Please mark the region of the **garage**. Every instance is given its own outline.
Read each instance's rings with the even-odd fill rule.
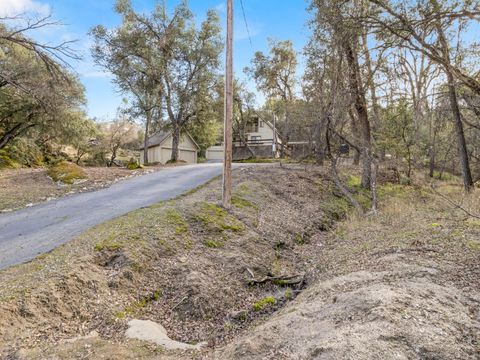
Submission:
[[[150,137],[148,141],[148,159],[149,163],[160,163],[165,164],[171,159],[173,138],[171,132],[160,132]],[[198,146],[191,136],[187,132],[181,136],[179,147],[179,160],[191,164],[197,163],[198,158],[197,154],[199,150]],[[145,150],[142,146],[140,157],[140,163],[144,164],[143,153]]]
[[[207,149],[206,152],[206,159],[208,160],[212,160],[219,161],[224,159],[224,149],[222,145],[215,145],[217,146],[212,146]]]

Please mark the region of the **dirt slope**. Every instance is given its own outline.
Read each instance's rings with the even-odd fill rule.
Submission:
[[[215,359],[445,359],[480,359],[480,221],[467,216],[459,210],[454,210],[431,193],[421,189],[389,186],[383,188],[393,196],[384,201],[381,215],[377,218],[357,220],[352,218],[342,224],[332,233],[318,262],[321,273],[317,281],[291,303],[262,325],[215,353]],[[455,188],[448,197],[456,199],[459,188]],[[478,208],[478,192],[471,198]]]
[[[346,202],[337,196],[331,183],[323,177],[321,168],[272,168],[246,168],[235,173],[234,208],[228,213],[217,206],[220,200],[218,180],[179,199],[136,211],[93,229],[72,242],[31,263],[0,272],[0,354],[9,359],[381,359],[479,359],[480,306],[480,222],[447,205],[430,191],[423,188],[385,184],[381,186],[382,210],[379,216],[360,219],[350,215],[346,220]],[[163,325],[171,338],[192,344],[206,340],[209,346],[201,352],[168,351],[151,344],[127,339],[123,336],[128,320],[137,318],[153,320]],[[252,273],[256,280],[283,275],[300,275],[301,283],[278,280],[252,286]],[[459,187],[448,183],[441,190],[454,200],[458,195]],[[479,213],[478,192],[464,203]],[[354,177],[347,182],[354,187],[357,182]]]

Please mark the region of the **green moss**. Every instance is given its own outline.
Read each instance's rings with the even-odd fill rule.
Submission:
[[[321,207],[327,217],[328,220],[333,221],[343,220],[346,216],[350,206],[350,203],[345,198],[341,197],[332,197],[327,200],[321,204]]]
[[[466,225],[469,227],[476,228],[480,227],[480,219],[469,219],[466,221]]]
[[[124,319],[129,315],[135,314],[135,313],[144,308],[150,304],[155,301],[157,301],[161,298],[162,294],[162,291],[158,289],[159,290],[156,290],[151,294],[136,301],[125,307],[123,311],[119,311],[115,313],[115,316],[120,319]]]
[[[300,245],[306,244],[305,243],[305,242],[304,238],[302,234],[296,234],[295,237],[294,242]]]
[[[65,161],[63,161],[55,165],[50,168],[47,173],[55,182],[60,181],[66,184],[73,184],[76,180],[83,179],[87,178],[87,175],[83,169],[79,166],[75,164]]]
[[[276,301],[274,297],[270,296],[257,301],[253,304],[253,307],[254,311],[260,311],[266,308],[267,307],[274,306],[276,303]]]
[[[480,250],[480,243],[479,241],[471,240],[467,242],[467,247],[472,250],[478,250],[476,251]]]
[[[350,174],[347,180],[347,185],[352,188],[359,188],[361,185],[361,180],[359,176],[351,175]]]
[[[101,251],[105,250],[114,251],[121,249],[123,246],[123,245],[117,242],[102,241],[102,242],[97,243],[94,248],[95,250],[100,252]]]
[[[205,240],[204,243],[207,247],[212,248],[219,248],[224,246],[224,244],[222,242],[214,240],[208,239],[209,240]]]
[[[248,200],[237,195],[233,195],[232,198],[232,204],[236,207],[242,209],[246,208],[250,208],[257,209],[257,207],[255,204]]]
[[[175,232],[178,236],[179,235],[186,233],[188,230],[188,224],[180,213],[175,209],[166,209],[165,212],[165,220],[166,220],[168,224],[175,226]]]
[[[292,299],[294,294],[293,295],[293,290],[291,288],[287,288],[285,291],[285,298],[289,300]]]
[[[222,232],[228,230],[234,232],[239,232],[244,230],[244,226],[239,220],[232,216],[228,214],[226,210],[214,204],[206,202],[197,203],[196,209],[196,213],[194,216],[196,220],[200,221],[205,228],[212,231]]]
[[[142,169],[143,167],[143,166],[137,163],[128,163],[127,165],[127,169],[132,170]]]

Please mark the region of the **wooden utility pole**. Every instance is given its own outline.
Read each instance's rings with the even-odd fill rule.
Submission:
[[[232,129],[233,107],[233,0],[227,0],[227,25],[226,48],[226,64],[225,87],[224,120],[224,153],[223,176],[223,183],[222,194],[223,206],[227,209],[231,207],[232,174]]]

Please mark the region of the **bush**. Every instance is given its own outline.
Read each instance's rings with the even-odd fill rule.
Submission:
[[[63,161],[53,166],[49,169],[47,174],[55,181],[60,181],[67,184],[73,184],[76,180],[83,179],[87,178],[87,175],[83,169],[79,166],[75,164],[65,161]]]
[[[5,150],[0,150],[0,169],[5,168],[17,168],[21,167],[21,164],[13,160]]]
[[[0,151],[0,168],[18,168],[24,166],[31,167],[42,166],[44,161],[44,155],[40,148],[36,145],[34,141],[27,139],[19,138],[17,139]]]
[[[133,158],[131,158],[128,163],[127,166],[128,169],[130,170],[134,170],[143,168],[143,166],[139,164],[137,160]]]

